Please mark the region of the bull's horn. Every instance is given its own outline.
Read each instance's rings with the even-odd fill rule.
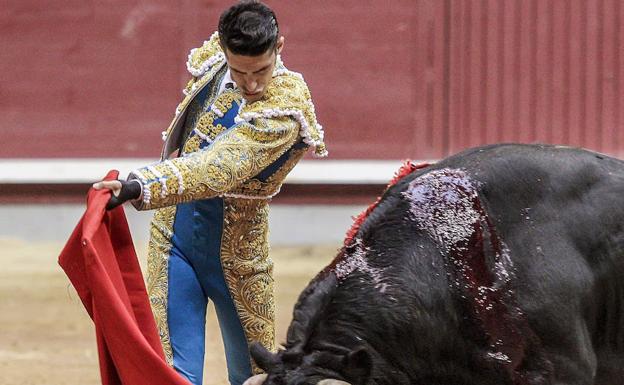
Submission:
[[[275,354],[266,349],[263,345],[256,341],[250,345],[250,353],[252,357],[258,366],[265,372],[269,372],[272,367],[275,366],[278,360],[276,352]]]
[[[250,377],[242,384],[245,385],[260,385],[264,383],[267,377],[267,374],[261,374]]]
[[[315,385],[351,385],[350,383],[343,381],[332,379],[325,379],[320,381]]]

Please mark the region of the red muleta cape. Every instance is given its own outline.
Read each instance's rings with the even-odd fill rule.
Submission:
[[[95,325],[102,385],[191,385],[166,363],[155,324],[142,275],[122,206],[108,212],[104,209],[110,197],[110,191],[91,189],[88,194],[86,211],[71,236],[59,257],[59,263],[71,281]],[[105,180],[116,179],[119,173],[113,170],[106,175]]]

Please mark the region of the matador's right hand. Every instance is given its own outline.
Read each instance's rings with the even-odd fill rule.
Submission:
[[[111,197],[106,206],[106,210],[111,210],[127,201],[137,199],[141,196],[142,186],[138,180],[133,180],[128,181],[118,180],[101,181],[94,183],[92,187],[97,190],[104,189],[111,190]]]

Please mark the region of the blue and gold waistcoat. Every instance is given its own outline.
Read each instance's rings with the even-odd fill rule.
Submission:
[[[248,340],[260,342],[269,349],[274,349],[274,315],[272,262],[268,256],[268,202],[279,190],[286,176],[311,146],[317,156],[326,156],[322,127],[317,122],[309,91],[301,75],[286,69],[278,57],[273,77],[262,99],[247,104],[237,89],[217,93],[226,71],[226,63],[216,32],[202,47],[191,50],[186,67],[193,76],[184,90],[185,97],[176,109],[176,116],[163,135],[165,142],[160,162],[133,171],[129,177],[140,180],[143,187],[142,199],[134,204],[140,210],[157,209],[151,225],[148,261],[148,292],[167,359],[172,363],[172,354],[167,323],[168,263],[177,203],[214,198],[223,199],[222,233],[220,257],[224,275]]]

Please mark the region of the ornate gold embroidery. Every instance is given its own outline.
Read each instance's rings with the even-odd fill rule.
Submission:
[[[226,128],[221,125],[214,125],[214,121],[219,118],[213,111],[209,111],[209,112],[202,114],[198,120],[196,127],[197,130],[201,132],[204,136],[208,138],[212,141],[217,135],[226,129]],[[187,151],[186,147],[184,151]]]
[[[150,236],[148,256],[147,283],[148,294],[166,359],[169,365],[172,365],[173,355],[170,340],[167,318],[168,274],[168,259],[170,254],[173,225],[176,209],[174,206],[157,210],[154,215],[150,229]]]
[[[184,153],[191,153],[196,152],[200,150],[200,146],[202,142],[202,138],[196,135],[189,138],[184,145]]]
[[[215,106],[189,123],[200,134],[194,135],[184,144],[184,157],[170,160],[173,168],[158,164],[154,166],[160,179],[152,177],[152,173],[144,173],[144,169],[139,170],[148,182],[144,181],[144,201],[135,205],[140,209],[151,209],[180,203],[195,199],[202,199],[225,194],[250,196],[265,198],[277,193],[283,180],[296,161],[291,161],[289,167],[282,167],[283,175],[275,177],[264,183],[252,178],[273,162],[302,137],[305,143],[314,146],[318,156],[326,153],[322,138],[322,131],[316,120],[314,109],[307,86],[301,75],[288,71],[279,60],[266,93],[261,100],[249,104],[243,103],[234,129],[224,132],[226,128],[216,123],[218,116],[227,112],[235,101],[242,101],[239,91],[225,92],[215,99],[214,94],[218,88],[219,72],[224,73],[222,53],[218,43],[218,34],[213,34],[210,40],[201,47],[192,51],[188,63],[190,73],[199,73],[200,78],[189,83],[191,94],[184,99],[180,106],[183,113],[188,106],[202,86],[213,80],[206,102]],[[204,139],[211,140],[217,138],[206,151],[200,149]],[[181,129],[180,121],[174,120],[168,131]],[[172,151],[171,145],[176,145],[172,141],[166,143],[164,153]]]
[[[315,110],[313,105],[308,87],[300,74],[285,70],[278,76],[274,77],[267,87],[267,90],[263,98],[256,102],[244,105],[240,113],[241,118],[248,121],[254,118],[261,117],[270,117],[287,115],[295,118],[301,127],[301,134],[305,139],[307,143],[315,146],[315,153],[319,156],[326,156],[326,149],[323,140],[324,134],[322,128],[317,122]]]
[[[250,196],[271,197],[277,194],[284,180],[288,174],[305,154],[307,151],[307,147],[291,151],[288,160],[264,182],[257,179],[253,178],[230,191],[230,194],[245,196]]]
[[[186,96],[185,97],[176,108],[176,114],[171,122],[165,132],[166,143],[170,140],[174,130],[182,129],[182,124],[181,119],[188,115],[184,112],[190,105],[199,91],[211,81],[215,78],[217,74],[223,67],[225,60],[221,60],[216,62],[201,78],[197,79],[193,78],[189,82],[185,91]],[[163,152],[161,155],[161,159],[165,159],[170,155],[165,153],[168,146],[165,144],[163,148]],[[214,89],[213,92],[217,92]]]
[[[192,49],[189,55],[187,63],[187,69],[194,72],[200,69],[208,63],[208,67],[211,63],[221,59],[218,57],[223,54],[223,52],[220,46],[218,32],[214,32],[207,42],[206,40],[201,47]]]
[[[189,103],[188,110],[184,125],[184,130],[187,134],[191,132],[200,116],[203,109],[203,105],[195,98]]]
[[[193,124],[193,129],[197,130],[205,137],[209,138],[212,142],[217,136],[228,128],[218,123],[214,124],[219,118],[212,108],[206,112],[200,114]],[[225,114],[233,106],[234,102],[240,103],[242,98],[238,92],[230,91],[221,94],[214,100],[207,98],[207,101],[202,110],[207,110],[206,105],[211,106],[213,103],[215,108]],[[203,140],[198,134],[190,138],[184,146],[184,153],[190,153],[198,151]],[[193,113],[189,110],[189,114]]]
[[[324,134],[321,126],[317,123],[315,111],[307,85],[300,74],[287,70],[284,66],[279,55],[277,61],[272,80],[268,85],[267,91],[261,100],[244,106],[240,117],[248,121],[253,118],[244,114],[249,114],[267,117],[278,109],[284,111],[297,111],[297,119],[301,125],[301,132],[307,143],[315,147],[315,155],[320,156],[326,156],[327,152],[323,139]],[[212,80],[225,63],[225,57],[219,43],[219,36],[216,31],[201,47],[191,50],[187,64],[188,71],[193,75],[184,90],[186,96],[177,108],[179,115],[175,117],[165,132],[165,137],[169,137],[179,122],[180,118],[197,93],[207,82]],[[164,151],[161,159],[165,159],[170,155]]]
[[[153,181],[145,187],[148,191],[149,201],[138,202],[138,209],[148,209],[167,206],[192,200],[208,198],[226,193],[260,172],[276,160],[295,143],[298,137],[297,123],[287,117],[259,120],[257,125],[242,123],[234,129],[226,132],[213,142],[209,150],[196,152],[184,157],[170,160],[182,176],[183,194],[177,194],[178,176],[163,162],[151,166],[167,179],[167,188],[164,195],[160,181]],[[148,169],[138,169],[142,175],[154,175]]]
[[[280,108],[288,108],[297,106],[303,108],[311,99],[310,93],[306,84],[301,77],[297,76],[292,73],[287,73],[274,77],[268,85],[266,92],[260,100],[253,103],[247,104],[242,112],[258,112],[269,109]]]
[[[249,342],[259,341],[268,349],[275,351],[274,310],[273,263],[268,256],[268,205],[266,201],[224,198],[224,221],[221,250],[221,261],[226,281],[239,314],[240,319],[247,338]],[[261,372],[252,361],[254,373]]]

